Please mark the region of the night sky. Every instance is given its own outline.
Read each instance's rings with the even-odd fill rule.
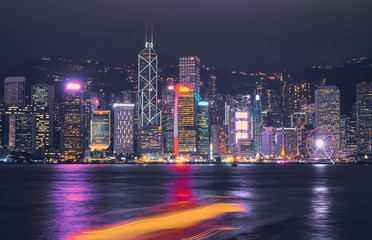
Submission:
[[[153,24],[155,29],[155,49],[159,56],[159,64],[177,64],[177,57],[183,55],[199,55],[202,63],[250,72],[261,71],[269,72],[282,70],[299,71],[314,64],[338,64],[347,59],[365,56],[372,57],[372,0],[135,0],[131,1],[115,0],[0,0],[0,71],[25,60],[47,56],[68,56],[80,58],[92,58],[117,65],[137,62],[137,54],[144,46],[144,24]]]

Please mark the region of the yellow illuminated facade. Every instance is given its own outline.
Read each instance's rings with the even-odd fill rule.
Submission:
[[[186,85],[176,84],[175,101],[175,118],[174,123],[175,151],[175,155],[182,154],[190,154],[196,152],[196,137],[195,114],[195,99],[194,90]]]
[[[76,159],[77,156],[83,154],[83,145],[84,141],[83,136],[83,108],[82,101],[83,93],[79,91],[80,92],[70,91],[66,91],[65,99],[64,99],[62,112],[63,112],[62,140],[61,144],[64,154],[64,159]]]

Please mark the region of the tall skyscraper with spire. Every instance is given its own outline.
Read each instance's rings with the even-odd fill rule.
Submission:
[[[162,151],[161,136],[162,127],[161,116],[161,111],[158,106],[158,57],[153,47],[153,25],[151,28],[151,34],[150,41],[148,40],[147,31],[147,27],[146,25],[145,41],[145,48],[138,55],[138,113],[139,151],[142,153],[159,153]]]

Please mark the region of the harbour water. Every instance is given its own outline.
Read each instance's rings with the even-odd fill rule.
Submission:
[[[232,229],[217,232],[208,239],[371,239],[372,235],[371,219],[372,213],[372,166],[368,165],[241,165],[234,167],[227,165],[76,165],[62,164],[60,165],[0,165],[0,239],[64,239],[84,229],[89,229],[143,217],[144,213],[159,207],[181,202],[203,203],[223,197],[222,202],[236,203],[244,207],[244,211],[227,213],[210,220],[208,224],[228,226]]]

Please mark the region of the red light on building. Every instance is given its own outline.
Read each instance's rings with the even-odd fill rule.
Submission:
[[[76,82],[72,83],[68,83],[66,86],[66,90],[72,91],[76,91],[81,90],[81,84],[79,83],[75,83]]]
[[[98,114],[101,115],[103,114],[103,111],[101,110],[99,110]]]
[[[195,58],[194,57],[190,57],[189,60],[194,60]]]
[[[95,99],[94,102],[97,106],[99,103],[98,99]]]

